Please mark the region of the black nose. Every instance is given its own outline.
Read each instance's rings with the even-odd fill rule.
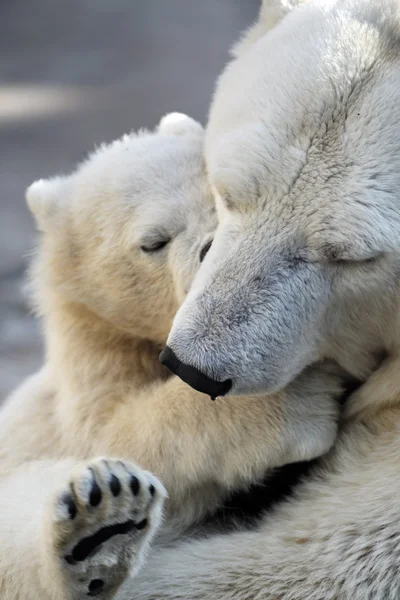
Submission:
[[[182,379],[186,383],[196,390],[208,395],[213,399],[217,397],[226,395],[232,386],[232,380],[230,379],[220,382],[213,380],[193,366],[187,365],[181,362],[170,347],[166,346],[160,354],[160,362],[172,372]]]
[[[200,261],[201,263],[204,259],[209,250],[210,250],[212,243],[213,240],[211,240],[201,249],[200,254]]]

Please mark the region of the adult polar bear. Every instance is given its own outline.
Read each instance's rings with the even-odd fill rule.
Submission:
[[[168,363],[172,357],[199,370],[197,384],[212,392],[212,381],[224,382],[235,392],[280,389],[306,365],[326,355],[335,359],[358,377],[372,376],[350,400],[346,422],[337,444],[314,477],[299,488],[297,498],[281,506],[256,530],[182,545],[163,556],[156,550],[143,573],[136,578],[134,591],[125,595],[130,600],[231,600],[235,599],[296,600],[397,600],[400,596],[400,508],[397,500],[400,490],[400,397],[399,388],[400,158],[400,11],[398,1],[313,1],[297,7],[295,2],[265,3],[258,23],[236,48],[235,57],[220,79],[210,117],[206,147],[208,168],[217,200],[220,224],[214,243],[189,296],[176,318],[164,359]],[[390,356],[381,364],[382,352]]]

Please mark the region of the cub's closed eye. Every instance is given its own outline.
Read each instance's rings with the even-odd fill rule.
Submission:
[[[161,240],[147,244],[145,244],[141,246],[141,250],[146,253],[154,253],[159,251],[166,247],[170,241],[169,239],[167,240]]]

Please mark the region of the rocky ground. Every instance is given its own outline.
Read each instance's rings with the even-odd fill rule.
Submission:
[[[0,402],[11,389],[41,364],[42,354],[39,325],[29,313],[21,288],[27,257],[34,243],[33,224],[24,202],[24,190],[34,179],[70,170],[95,144],[112,139],[133,128],[154,125],[165,111],[180,110],[204,121],[215,78],[226,60],[229,47],[240,31],[250,23],[257,13],[259,0],[121,0],[3,0],[0,4],[0,333]]]

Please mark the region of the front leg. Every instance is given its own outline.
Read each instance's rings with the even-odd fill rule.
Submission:
[[[168,523],[179,523],[184,529],[214,510],[228,494],[263,479],[268,470],[290,463],[310,460],[320,456],[330,449],[336,438],[340,408],[338,400],[342,390],[340,373],[331,366],[319,365],[307,370],[282,392],[265,396],[220,398],[213,402],[206,396],[195,391],[175,377],[162,384],[153,386],[134,398],[119,403],[103,430],[104,435],[98,443],[95,454],[113,454],[130,457],[161,478],[168,490]]]

